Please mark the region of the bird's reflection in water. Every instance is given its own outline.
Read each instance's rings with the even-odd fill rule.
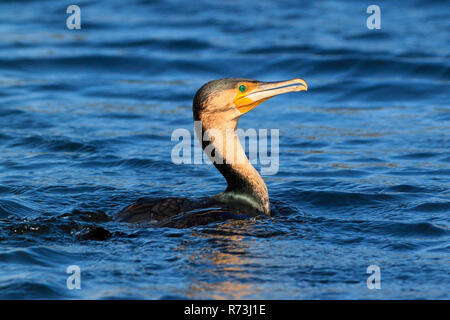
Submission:
[[[249,282],[249,278],[254,278],[251,269],[258,264],[257,257],[251,257],[249,249],[256,245],[255,241],[247,237],[248,231],[257,222],[253,219],[246,220],[230,220],[222,224],[214,226],[209,226],[194,234],[194,237],[199,240],[207,241],[208,246],[203,246],[201,250],[193,252],[187,247],[191,247],[189,243],[185,243],[179,250],[191,254],[188,258],[189,263],[187,268],[195,268],[194,272],[189,272],[192,276],[192,281],[186,293],[187,297],[192,298],[225,299],[244,299],[260,291],[259,287],[253,283],[254,281]]]

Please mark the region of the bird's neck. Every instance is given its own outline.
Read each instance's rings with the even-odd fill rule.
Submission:
[[[196,127],[196,131],[202,145],[203,150],[209,157],[215,166],[225,178],[228,184],[227,189],[222,193],[216,196],[218,200],[226,202],[241,203],[266,214],[270,214],[270,209],[268,191],[265,183],[258,172],[249,161],[242,147],[236,132],[238,119],[228,122],[204,121],[201,122],[201,129]]]

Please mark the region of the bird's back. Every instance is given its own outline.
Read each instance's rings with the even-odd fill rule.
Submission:
[[[116,216],[116,220],[120,222],[136,223],[141,224],[149,224],[159,227],[168,227],[183,228],[198,225],[203,225],[218,221],[233,219],[245,219],[256,214],[251,210],[242,210],[232,205],[223,203],[211,197],[196,199],[170,197],[168,198],[142,198],[121,210]]]

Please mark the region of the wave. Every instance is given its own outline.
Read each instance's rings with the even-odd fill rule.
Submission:
[[[23,201],[19,204],[18,201],[9,200],[5,199],[0,199],[0,219],[4,219],[9,217],[10,216],[17,217],[15,218],[26,217],[31,217],[35,216],[39,214],[39,212],[34,209],[30,207],[25,205]],[[7,189],[11,190],[10,188]]]

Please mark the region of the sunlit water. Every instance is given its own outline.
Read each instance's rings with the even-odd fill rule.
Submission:
[[[0,298],[177,298],[378,299],[449,298],[450,202],[449,6],[447,1],[422,1],[394,2],[378,1],[382,12],[382,30],[367,30],[367,4],[356,1],[220,1],[19,1],[1,0],[0,11]],[[280,166],[277,175],[265,176],[275,213],[273,218],[234,220],[184,229],[138,227],[114,222],[109,217],[141,196],[157,197],[172,196],[198,197],[218,193],[226,187],[223,177],[209,165],[173,165],[171,133],[178,128],[192,129],[191,103],[194,92],[207,80],[224,77],[243,77],[261,80],[279,80],[302,77],[309,83],[309,92],[275,97],[240,119],[241,128],[280,129]],[[77,3],[82,9],[82,30],[66,29],[66,7]],[[381,270],[381,290],[369,290],[366,285],[368,265],[378,265]],[[68,265],[81,267],[82,290],[67,290]],[[83,231],[97,226],[107,229],[113,235],[105,241],[83,240]]]

